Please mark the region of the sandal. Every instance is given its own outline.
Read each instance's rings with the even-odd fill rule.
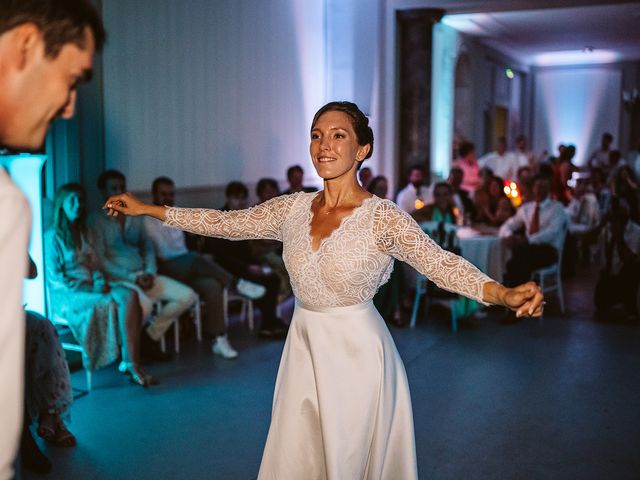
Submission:
[[[66,427],[62,421],[58,425],[57,431],[56,429],[55,445],[62,447],[68,448],[75,447],[77,443],[76,438]]]
[[[118,368],[121,373],[125,374],[129,380],[133,383],[141,386],[145,388],[152,385],[156,385],[160,382],[153,376],[147,374],[137,365],[124,362],[121,362]]]
[[[39,425],[37,429],[37,434],[48,443],[52,445],[68,448],[76,446],[77,442],[75,437],[66,427],[61,420],[56,426],[55,430],[48,426],[44,425]]]

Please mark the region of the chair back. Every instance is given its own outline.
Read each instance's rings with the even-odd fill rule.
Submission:
[[[458,253],[460,252],[459,240],[457,236],[457,225],[453,224],[447,224],[443,222],[427,221],[420,224],[421,229],[442,248]]]

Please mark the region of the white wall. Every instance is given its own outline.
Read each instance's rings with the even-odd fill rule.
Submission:
[[[230,0],[222,1],[200,0],[103,0],[104,21],[110,36],[104,52],[104,94],[107,167],[120,169],[128,175],[130,189],[146,189],[157,175],[169,175],[182,187],[224,184],[233,178],[252,182],[265,175],[284,179],[286,167],[297,162],[312,176],[308,152],[308,132],[313,112],[325,102],[325,47],[323,3],[300,0]]]
[[[548,150],[550,154],[556,154],[557,144],[575,144],[577,151],[574,161],[578,166],[587,163],[590,152],[598,145],[603,132],[611,132],[616,138],[616,146],[619,139],[620,121],[621,116],[620,105],[622,78],[622,72],[616,65],[606,66],[573,67],[541,69],[534,72],[533,139],[533,150],[538,151]]]

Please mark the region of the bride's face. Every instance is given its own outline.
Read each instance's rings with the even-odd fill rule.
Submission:
[[[339,111],[328,111],[318,118],[311,132],[310,153],[315,168],[319,176],[325,180],[336,178],[352,171],[355,173],[357,167],[356,163],[363,160],[369,149],[369,145],[359,146],[349,115]]]

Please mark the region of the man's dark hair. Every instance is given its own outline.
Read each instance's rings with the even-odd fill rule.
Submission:
[[[226,186],[225,195],[227,198],[234,197],[241,197],[245,198],[248,197],[248,190],[246,186],[242,183],[238,181],[232,181]]]
[[[458,150],[459,157],[465,158],[463,157],[465,157],[470,153],[475,150],[475,146],[473,143],[469,142],[462,142],[459,147]]]
[[[159,186],[164,184],[167,185],[171,185],[171,186],[175,185],[172,179],[168,177],[164,176],[160,176],[155,179],[152,184],[152,193],[156,193]]]
[[[290,178],[295,172],[302,174],[304,173],[302,167],[298,165],[293,165],[287,169],[287,178]]]
[[[45,45],[45,52],[48,57],[55,58],[65,44],[72,43],[83,49],[85,48],[85,28],[88,27],[92,32],[95,42],[96,52],[101,50],[106,40],[106,32],[98,12],[90,0],[0,0],[0,35],[20,25],[27,23],[34,23],[42,33]]]
[[[608,132],[605,132],[602,136],[602,141],[608,141],[609,143],[613,142],[613,138],[614,138],[612,134]]]
[[[279,186],[276,180],[272,178],[261,178],[258,182],[256,186],[256,193],[259,197],[260,196],[263,190],[269,186],[273,188],[278,194],[279,192]]]
[[[126,183],[126,179],[124,174],[117,170],[111,169],[112,170],[107,170],[101,173],[97,181],[97,185],[100,190],[104,190],[106,186],[107,181],[111,179],[119,179]]]
[[[424,175],[426,175],[426,171],[424,167],[422,165],[416,164],[411,166],[410,166],[408,170],[408,175],[409,175],[414,171],[419,171]]]

